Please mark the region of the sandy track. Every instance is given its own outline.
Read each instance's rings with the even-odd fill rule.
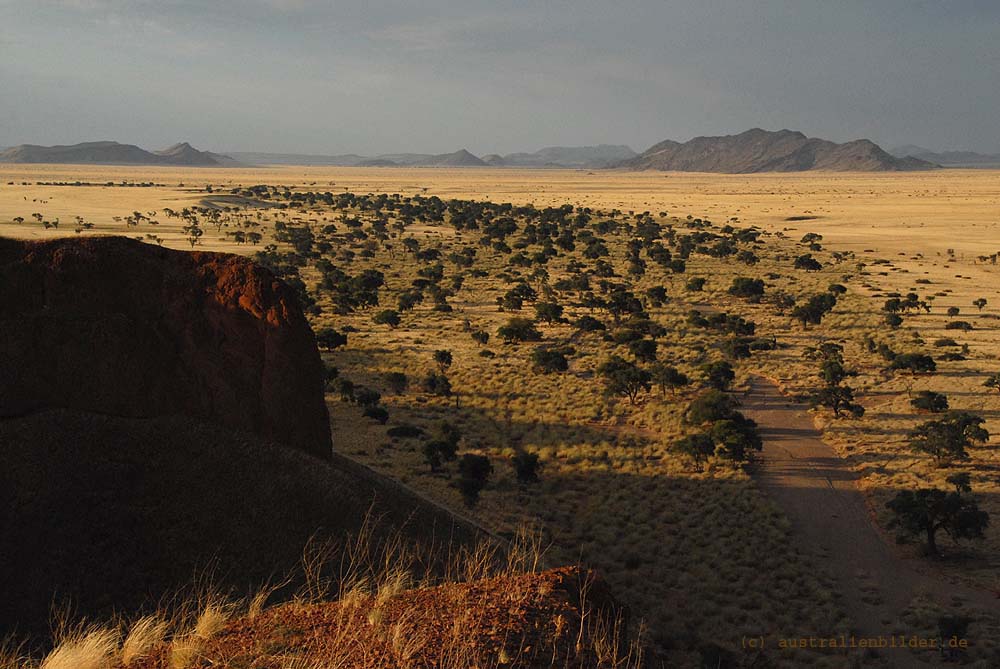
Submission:
[[[942,604],[952,604],[957,596],[968,605],[996,611],[1000,606],[995,594],[947,582],[921,561],[904,558],[885,541],[870,519],[864,497],[855,484],[856,475],[821,437],[804,405],[796,403],[784,396],[773,382],[756,376],[743,403],[744,414],[758,422],[764,440],[763,463],[757,474],[761,487],[787,515],[797,538],[804,548],[816,553],[821,563],[837,580],[845,609],[855,628],[855,633],[866,636],[912,634],[898,619],[917,594],[925,594]],[[907,651],[887,651],[886,658],[893,666],[906,667],[936,659],[925,653],[919,659]],[[828,632],[817,629],[817,637]]]

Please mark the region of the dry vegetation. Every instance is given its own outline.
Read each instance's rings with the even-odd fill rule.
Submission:
[[[715,457],[701,470],[669,447],[692,428],[682,420],[689,401],[702,392],[700,365],[725,358],[725,336],[691,324],[689,311],[733,313],[756,323],[755,338],[776,339],[778,346],[735,361],[738,389],[750,373],[776,379],[790,394],[806,396],[818,387],[817,364],[804,353],[825,340],[840,343],[864,417],[835,419],[826,408],[815,412],[827,438],[860,475],[878,524],[888,526],[887,500],[901,489],[940,487],[954,471],[968,471],[981,508],[1000,520],[999,455],[987,445],[970,449],[971,460],[943,468],[910,450],[908,432],[930,417],[915,410],[909,401],[921,389],[945,393],[951,408],[976,412],[992,434],[1000,431],[1000,394],[982,386],[988,375],[999,371],[997,270],[995,174],[956,172],[914,175],[701,176],[509,171],[275,169],[247,171],[151,172],[159,183],[202,181],[189,187],[3,186],[0,190],[0,234],[62,234],[75,215],[96,221],[92,231],[159,236],[171,245],[188,246],[181,220],[162,218],[162,210],[206,205],[204,181],[225,192],[236,183],[299,184],[288,192],[391,193],[578,207],[564,221],[593,206],[577,233],[607,219],[614,222],[600,236],[615,276],[605,278],[642,298],[644,312],[661,328],[655,357],[687,374],[693,383],[675,392],[640,392],[636,402],[607,393],[597,368],[614,354],[633,360],[626,343],[572,326],[584,315],[602,320],[610,332],[621,329],[606,310],[587,307],[585,290],[556,286],[561,279],[588,273],[592,292],[606,298],[581,242],[541,263],[529,260],[544,245],[531,240],[516,248],[530,217],[514,216],[518,229],[507,237],[509,253],[481,243],[482,230],[455,230],[453,210],[438,220],[361,200],[241,209],[256,198],[213,202],[232,207],[217,231],[202,214],[200,247],[252,253],[275,241],[275,224],[287,228],[267,261],[303,285],[318,300],[313,329],[332,327],[347,335],[347,344],[324,355],[340,378],[379,392],[388,422],[354,402],[341,401],[335,380],[329,398],[337,450],[508,537],[528,523],[551,543],[550,563],[594,566],[650,629],[650,637],[672,666],[684,666],[738,647],[743,635],[832,635],[852,629],[820,556],[796,542],[783,515],[759,492],[748,469]],[[680,236],[709,232],[711,244],[753,226],[761,242],[741,241],[735,245],[758,256],[754,265],[693,251],[682,274],[669,271],[647,258],[644,274],[628,274],[627,248],[641,222]],[[929,570],[1000,591],[1000,521],[994,521],[981,543],[945,544],[946,559],[927,563]],[[459,431],[458,452],[489,457],[493,471],[473,507],[468,505],[455,461],[432,467],[424,451],[446,421]],[[336,289],[323,288],[319,258],[352,277],[373,269],[384,274],[378,305],[345,305]],[[157,621],[147,621],[120,650],[119,634],[79,632],[55,652],[121,653],[167,632]],[[820,324],[804,328],[772,299],[783,292],[802,302],[838,283],[849,289]],[[535,318],[535,302],[558,302],[567,322],[537,323],[542,342],[503,343],[496,332],[513,316]],[[928,353],[938,361],[934,375],[893,371],[868,342],[883,343],[898,353]],[[898,329],[885,325],[882,302],[912,291],[928,304],[930,312],[906,314]],[[351,595],[323,615],[378,617],[380,594]],[[541,373],[531,357],[538,345],[573,347],[565,372]],[[72,167],[4,168],[4,182],[67,180]],[[843,666],[844,657],[802,648],[770,658],[791,665]],[[901,623],[906,631],[933,630],[938,605],[918,599]],[[297,271],[282,267],[291,251],[287,227],[310,231],[309,258]],[[426,295],[394,325],[373,321],[415,285]],[[737,275],[765,280],[765,298],[757,304],[732,296],[727,289]],[[985,619],[969,632],[977,638],[970,656],[986,667],[997,656]],[[539,294],[518,310],[499,311],[496,300],[522,281]],[[171,628],[171,654],[202,647],[197,624]],[[440,263],[446,310],[439,310],[419,272]],[[524,452],[539,457],[538,482],[520,481],[511,459]],[[382,637],[398,650],[414,642],[401,614]],[[62,219],[61,230],[45,230],[38,221],[6,222],[36,211]],[[444,397],[420,387],[430,374],[446,375],[453,393]],[[260,644],[262,614],[243,618],[241,638]],[[263,233],[259,248],[235,244],[231,233],[239,226]],[[158,227],[142,221],[133,230],[109,218],[156,211]],[[793,270],[793,259],[808,252],[822,263],[820,271]],[[205,620],[204,629],[218,628],[232,611],[223,606]],[[423,437],[390,436],[390,428],[419,426]],[[75,179],[98,182],[101,168],[78,168]],[[470,268],[448,260],[465,249],[476,251]],[[115,168],[116,178],[143,179],[144,172]],[[409,387],[400,391],[387,375],[405,373]],[[806,232],[823,233],[815,248],[800,240]],[[646,291],[660,285],[667,299],[651,301]],[[945,329],[957,318],[973,324],[970,330]],[[918,554],[917,541],[899,546],[905,557]],[[281,188],[263,200],[288,205]],[[292,618],[300,622],[312,611],[301,603]],[[438,350],[451,351],[450,365],[434,360]],[[706,280],[700,292],[687,289],[692,277]],[[486,344],[471,338],[477,330],[490,335]],[[530,262],[510,264],[522,249]],[[981,311],[971,304],[979,296],[989,301]],[[431,248],[441,257],[417,257]],[[714,225],[685,214],[712,217]]]
[[[624,619],[603,585],[591,574],[573,567],[539,572],[541,549],[536,537],[524,532],[501,550],[494,544],[485,544],[447,556],[445,572],[419,570],[427,556],[410,553],[403,538],[373,552],[372,534],[361,532],[343,552],[332,545],[313,545],[304,553],[302,569],[307,583],[293,598],[272,603],[275,587],[267,587],[245,600],[229,600],[210,588],[161,606],[155,613],[132,620],[122,618],[103,625],[57,618],[53,648],[37,660],[21,645],[9,643],[0,647],[0,666],[4,669],[190,669],[216,666],[269,669],[326,669],[332,667],[364,669],[498,667],[595,667],[625,669],[642,666],[642,636],[625,637]],[[331,555],[350,555],[346,560],[329,563]],[[337,573],[336,588],[324,574]]]

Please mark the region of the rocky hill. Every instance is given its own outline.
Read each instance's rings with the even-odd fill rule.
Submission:
[[[228,156],[196,149],[186,142],[182,142],[163,150],[154,152],[158,156],[164,159],[171,165],[200,166],[241,166],[239,162]]]
[[[365,159],[359,162],[357,166],[408,166],[417,167],[428,166],[451,167],[482,167],[488,164],[463,148],[452,153],[440,154],[417,154],[409,153],[380,155],[374,158]]]
[[[333,559],[352,533],[414,546],[439,542],[461,546],[476,540],[477,530],[390,482],[331,452],[323,369],[313,336],[291,288],[247,259],[226,254],[177,252],[125,238],[95,238],[29,242],[0,239],[0,440],[0,524],[5,548],[0,555],[0,633],[45,631],[53,602],[72,601],[77,616],[105,616],[114,610],[140,612],[201,574],[223,589],[242,592],[295,571],[309,539],[338,542]]]
[[[185,415],[282,442],[324,459],[330,455],[330,430],[323,395],[324,372],[311,330],[290,287],[246,258],[225,254],[179,252],[118,237],[57,240],[37,243],[0,240],[0,382],[0,416],[12,416],[48,408],[65,408],[130,417]]]
[[[814,170],[845,171],[903,171],[933,169],[938,165],[914,158],[897,158],[889,154],[872,142],[864,139],[840,144],[820,139],[806,137],[803,133],[786,130],[771,132],[759,129],[753,129],[736,135],[712,137],[698,137],[684,143],[668,140],[658,143],[634,158],[617,163],[616,167],[634,170],[653,170],[732,173],[787,172]]]
[[[161,165],[215,167],[242,165],[231,157],[195,149],[188,143],[179,143],[161,151],[150,152],[132,144],[124,144],[112,141],[100,141],[68,145],[46,146],[23,144],[0,152],[0,163],[94,164],[133,165]]]

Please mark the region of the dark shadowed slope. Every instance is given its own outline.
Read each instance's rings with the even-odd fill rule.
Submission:
[[[402,488],[359,470],[331,453],[329,416],[324,402],[323,369],[315,341],[291,288],[247,259],[226,254],[177,252],[123,238],[107,237],[31,243],[0,239],[0,438],[0,638],[13,629],[38,635],[47,629],[51,603],[72,600],[78,617],[106,616],[113,608],[133,614],[194,579],[196,570],[211,570],[218,585],[243,591],[294,569],[310,536],[339,541],[362,530],[369,512],[379,521],[374,541],[396,536],[409,544],[472,541],[474,530]]]
[[[241,592],[295,571],[309,538],[343,540],[360,531],[369,512],[376,522],[375,543],[399,532],[405,542],[425,544],[470,543],[475,537],[472,528],[401,490],[332,463],[238,432],[185,417],[123,418],[66,410],[47,410],[19,418],[0,419],[0,529],[4,548],[0,556],[0,636],[12,630],[43,635],[52,602],[73,601],[78,615],[104,617],[113,609],[134,614],[210,571],[219,586]]]

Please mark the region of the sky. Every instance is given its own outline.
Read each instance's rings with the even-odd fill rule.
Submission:
[[[0,147],[23,143],[54,144],[110,139],[156,149],[184,140],[204,149],[325,154],[411,152],[442,153],[465,148],[477,154],[514,152],[556,145],[627,144],[640,151],[661,140],[736,133],[753,127],[794,130],[840,142],[867,136],[886,147],[912,143],[933,149],[1000,150],[1000,2],[993,0],[429,0],[0,0]]]

